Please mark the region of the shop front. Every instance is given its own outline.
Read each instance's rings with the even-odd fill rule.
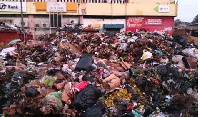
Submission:
[[[124,24],[104,24],[104,29],[107,31],[115,33],[119,33],[120,31],[120,30],[124,28]]]
[[[139,29],[144,29],[148,31],[149,32],[166,32],[170,34],[171,36],[173,32],[173,29],[174,17],[152,17],[154,16],[150,17],[150,16],[148,17],[127,17],[126,20],[126,31],[128,31],[135,32],[141,30]]]

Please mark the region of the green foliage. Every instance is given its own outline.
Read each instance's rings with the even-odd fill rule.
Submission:
[[[191,23],[193,24],[198,23],[198,15],[196,15]]]
[[[175,23],[175,26],[179,26],[182,22],[180,19],[176,19],[174,23]]]

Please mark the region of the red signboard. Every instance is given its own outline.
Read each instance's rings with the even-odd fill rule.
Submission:
[[[162,32],[167,32],[172,35],[173,29],[174,17],[127,17],[126,22],[126,31],[130,31],[134,32],[141,29],[141,28],[145,29],[150,32],[155,32],[153,31]]]

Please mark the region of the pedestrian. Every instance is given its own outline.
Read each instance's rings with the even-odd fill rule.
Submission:
[[[71,21],[72,28],[74,28],[75,27],[74,20]]]
[[[58,29],[56,32],[57,39],[59,37],[60,33],[60,31]]]

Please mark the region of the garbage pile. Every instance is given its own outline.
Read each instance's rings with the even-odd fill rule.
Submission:
[[[197,67],[198,53],[197,46],[192,43],[188,43],[181,38],[174,39],[169,36],[156,33],[118,33],[113,37],[101,33],[87,34],[80,34],[66,33],[59,37],[52,35],[49,38],[48,35],[39,35],[36,40],[32,40],[26,43],[18,42],[8,46],[1,50],[0,55],[0,102],[1,108],[0,112],[2,115],[14,117],[26,116],[30,117],[55,116],[80,117],[168,117],[176,117],[180,116],[187,117],[196,117],[198,110],[198,74]]]

